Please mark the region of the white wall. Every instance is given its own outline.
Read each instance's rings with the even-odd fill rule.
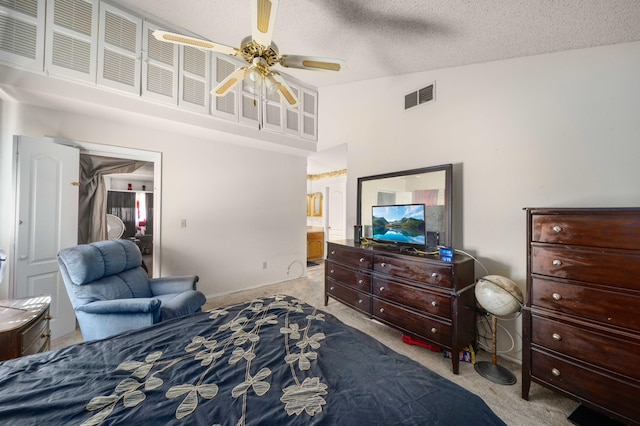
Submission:
[[[462,229],[454,230],[457,247],[476,255],[491,273],[509,276],[524,290],[526,277],[526,229],[524,207],[581,207],[640,206],[640,42],[521,58],[420,73],[322,89],[320,93],[319,123],[320,149],[348,142],[348,228],[355,223],[357,177],[449,163],[462,168],[461,187],[454,188],[463,204],[453,207],[462,210]],[[404,112],[404,95],[436,81],[436,101]],[[517,359],[521,358],[520,319],[504,325],[517,337],[516,349],[504,356]],[[498,335],[499,350],[510,345],[508,338]],[[476,276],[485,274],[476,265]]]
[[[7,249],[11,243],[12,230],[13,194],[11,146],[13,134],[21,134],[36,137],[49,136],[108,145],[123,146],[162,153],[162,275],[196,274],[200,276],[199,289],[209,296],[231,292],[299,277],[305,273],[306,247],[305,207],[303,202],[306,192],[306,161],[305,157],[248,148],[219,140],[203,138],[183,133],[180,125],[167,125],[166,120],[156,121],[142,117],[134,117],[128,112],[121,122],[114,118],[106,118],[0,101],[0,247]],[[7,275],[0,286],[0,297],[7,297],[8,279]],[[187,219],[187,228],[179,228],[180,219]]]

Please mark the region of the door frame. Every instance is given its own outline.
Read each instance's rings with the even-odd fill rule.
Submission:
[[[154,179],[153,183],[154,201],[154,212],[153,217],[154,225],[153,236],[152,263],[153,277],[161,277],[161,229],[162,225],[161,221],[162,195],[161,185],[162,167],[162,153],[158,152],[110,145],[106,145],[82,141],[64,139],[53,137],[45,137],[45,139],[50,139],[55,143],[75,147],[79,149],[81,154],[85,154],[150,162],[154,164]]]

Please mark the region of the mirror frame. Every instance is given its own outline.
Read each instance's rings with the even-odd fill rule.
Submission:
[[[445,210],[444,214],[445,220],[444,228],[446,233],[446,237],[440,240],[440,245],[448,247],[452,247],[453,242],[452,225],[453,219],[452,214],[453,210],[452,205],[453,168],[452,164],[446,164],[435,166],[375,175],[358,178],[357,197],[357,225],[362,226],[362,187],[364,182],[399,177],[405,178],[414,175],[420,175],[435,172],[445,172],[445,186],[444,190]]]

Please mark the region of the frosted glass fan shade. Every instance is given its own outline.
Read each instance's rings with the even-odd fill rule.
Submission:
[[[106,214],[107,230],[107,238],[110,240],[117,240],[123,235],[125,230],[125,226],[122,220],[118,217],[112,214]]]
[[[479,279],[475,287],[475,293],[478,303],[488,312],[496,316],[504,316],[518,312],[521,308],[523,300],[523,296],[521,291],[513,281],[508,278],[497,275],[489,275]]]

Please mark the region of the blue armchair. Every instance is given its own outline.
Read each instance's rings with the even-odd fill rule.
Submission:
[[[58,254],[58,264],[81,330],[84,340],[92,340],[104,338],[122,332],[147,326],[170,319],[184,316],[200,311],[207,298],[196,288],[198,275],[149,279],[146,271],[142,265],[142,257],[139,249],[134,242],[127,240],[114,240],[84,244],[61,250]]]

